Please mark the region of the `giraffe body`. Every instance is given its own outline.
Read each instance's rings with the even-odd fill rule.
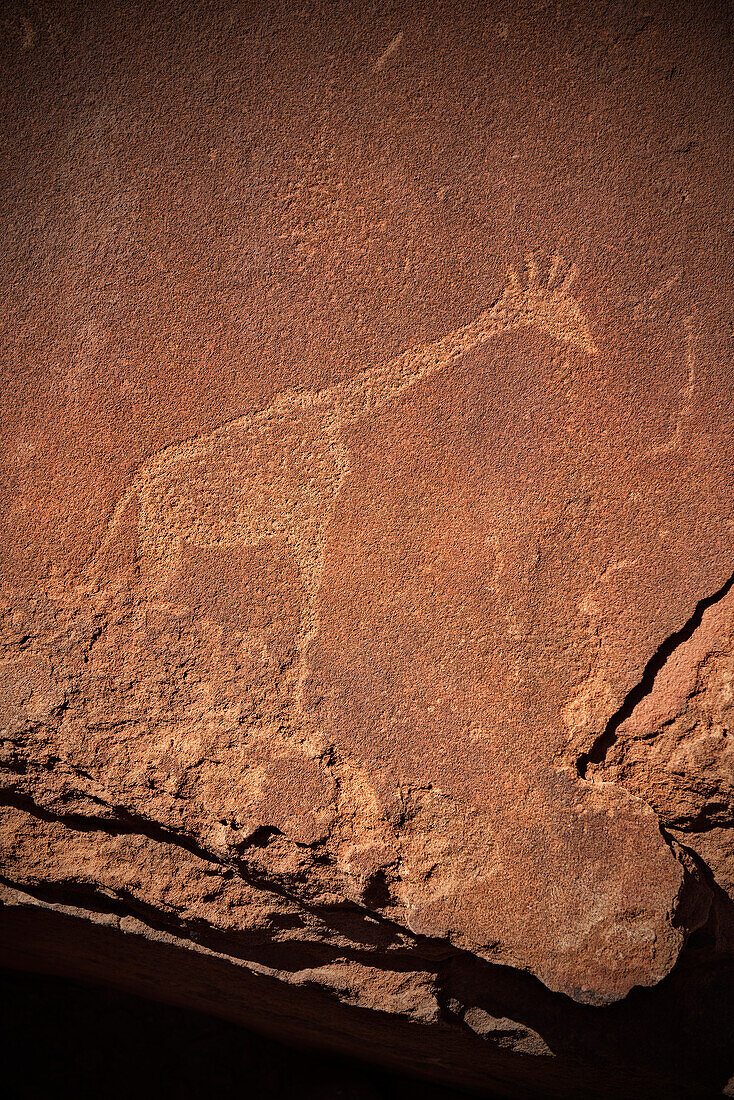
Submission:
[[[343,426],[388,403],[421,380],[432,375],[464,353],[506,331],[529,326],[544,330],[560,341],[595,354],[588,326],[570,289],[574,274],[555,256],[546,281],[541,281],[536,263],[530,256],[525,283],[512,271],[504,292],[494,305],[467,324],[435,342],[402,353],[389,363],[359,373],[355,378],[317,392],[283,391],[261,412],[229,421],[211,432],[163,449],[141,468],[116,505],[99,548],[86,565],[85,580],[97,580],[100,554],[112,541],[127,509],[137,501],[139,557],[152,587],[162,586],[178,572],[185,544],[206,548],[252,547],[278,539],[289,545],[299,566],[303,592],[299,637],[300,652],[318,628],[317,603],[322,579],[326,533],[339,490],[350,464],[342,433]]]
[[[137,501],[138,555],[150,586],[161,587],[177,574],[186,543],[204,549],[249,548],[275,540],[288,544],[298,564],[305,596],[300,632],[303,637],[313,630],[314,604],[321,580],[325,534],[339,488],[348,467],[348,452],[341,438],[340,425],[330,404],[299,395],[283,394],[264,412],[232,420],[211,432],[163,449],[141,468],[117,504],[102,544],[108,546],[127,507]]]

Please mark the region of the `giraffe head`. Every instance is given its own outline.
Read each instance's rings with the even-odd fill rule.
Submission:
[[[560,342],[578,347],[588,354],[595,355],[597,351],[588,323],[578,301],[571,292],[576,274],[576,265],[567,265],[556,252],[546,275],[542,275],[532,254],[527,257],[525,272],[521,275],[511,269],[505,290],[495,309],[510,317],[511,327],[533,327],[548,332]]]

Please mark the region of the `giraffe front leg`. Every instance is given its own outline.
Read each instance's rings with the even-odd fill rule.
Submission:
[[[322,540],[318,544],[310,546],[306,554],[301,550],[300,569],[303,592],[300,614],[299,631],[299,645],[302,655],[319,632],[319,603],[322,584],[324,559]]]
[[[309,650],[318,635],[320,627],[320,601],[323,577],[324,555],[324,532],[320,531],[305,544],[294,547],[299,563],[303,593],[301,602],[299,627],[297,643],[298,651],[298,673],[295,694],[301,708],[308,709],[308,697],[307,684],[309,677]]]

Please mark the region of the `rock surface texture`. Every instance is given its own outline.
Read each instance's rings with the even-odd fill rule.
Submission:
[[[734,582],[734,370],[732,366],[731,39],[727,6],[671,3],[79,4],[37,2],[3,7],[3,298],[1,682],[2,962],[105,981],[240,1020],[279,1036],[352,1052],[429,1077],[512,1096],[716,1096],[734,1072]]]

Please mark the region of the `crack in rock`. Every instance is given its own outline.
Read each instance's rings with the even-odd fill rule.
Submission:
[[[653,691],[657,676],[675,650],[691,638],[700,625],[706,611],[725,597],[734,585],[734,573],[732,573],[720,588],[710,595],[699,601],[690,617],[679,629],[668,636],[657,649],[647,663],[641,678],[625,697],[622,704],[609,720],[604,730],[595,740],[588,752],[583,753],[576,759],[576,767],[579,777],[585,781],[589,765],[603,764],[608,752],[617,739],[617,732],[623,723],[628,719],[639,704]]]

